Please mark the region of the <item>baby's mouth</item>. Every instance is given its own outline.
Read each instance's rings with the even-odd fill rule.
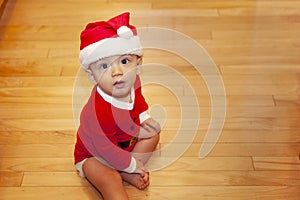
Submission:
[[[119,88],[123,88],[125,85],[125,81],[116,81],[113,85],[114,87]]]

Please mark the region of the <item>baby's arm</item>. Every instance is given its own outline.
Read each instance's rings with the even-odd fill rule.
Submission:
[[[157,121],[152,118],[150,118],[146,119],[143,123],[142,121],[141,126],[142,127],[140,133],[141,131],[140,135],[140,138],[148,138],[153,136],[159,133],[160,133],[161,129],[160,125]],[[146,131],[148,133],[142,133]]]
[[[132,155],[134,156],[137,162],[136,164],[136,168],[135,173],[144,173],[148,171],[145,167],[144,164],[148,161],[152,154],[152,152],[156,147],[158,141],[156,136],[160,133],[160,126],[158,122],[151,118],[149,118],[145,120],[139,125],[141,125],[139,134],[138,138],[140,139],[136,145]]]

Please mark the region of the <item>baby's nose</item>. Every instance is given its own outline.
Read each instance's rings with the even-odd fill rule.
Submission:
[[[111,66],[112,76],[112,77],[120,75],[123,75],[123,72],[121,68],[118,64],[115,64]]]

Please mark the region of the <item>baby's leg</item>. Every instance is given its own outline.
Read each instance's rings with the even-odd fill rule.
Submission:
[[[138,141],[134,148],[132,152],[134,157],[140,160],[141,160],[145,165],[151,156],[151,154],[155,149],[159,141],[159,134],[156,134],[156,135],[150,138],[143,139]],[[149,186],[150,182],[149,181],[149,173],[144,172],[146,173],[140,174],[135,174],[121,173],[123,180],[136,187],[139,189],[144,189]]]
[[[119,173],[115,170],[103,164],[95,158],[91,157],[84,162],[83,166],[83,170],[86,177],[100,192],[105,200],[128,200],[128,197],[126,192],[122,184],[122,179]]]
[[[159,134],[157,134],[149,138],[145,138],[138,141],[135,146],[132,152],[133,156],[138,159],[142,161],[145,165],[147,163],[151,156],[153,151],[155,150],[159,141]]]

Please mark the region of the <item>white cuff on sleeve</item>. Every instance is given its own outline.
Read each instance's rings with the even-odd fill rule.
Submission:
[[[147,113],[149,112],[145,111],[141,113],[140,113],[139,117],[140,121],[140,125],[141,124],[146,120],[152,117]]]
[[[134,157],[131,157],[131,162],[129,166],[130,167],[128,167],[125,169],[123,170],[128,173],[133,173],[136,169],[136,161]]]

